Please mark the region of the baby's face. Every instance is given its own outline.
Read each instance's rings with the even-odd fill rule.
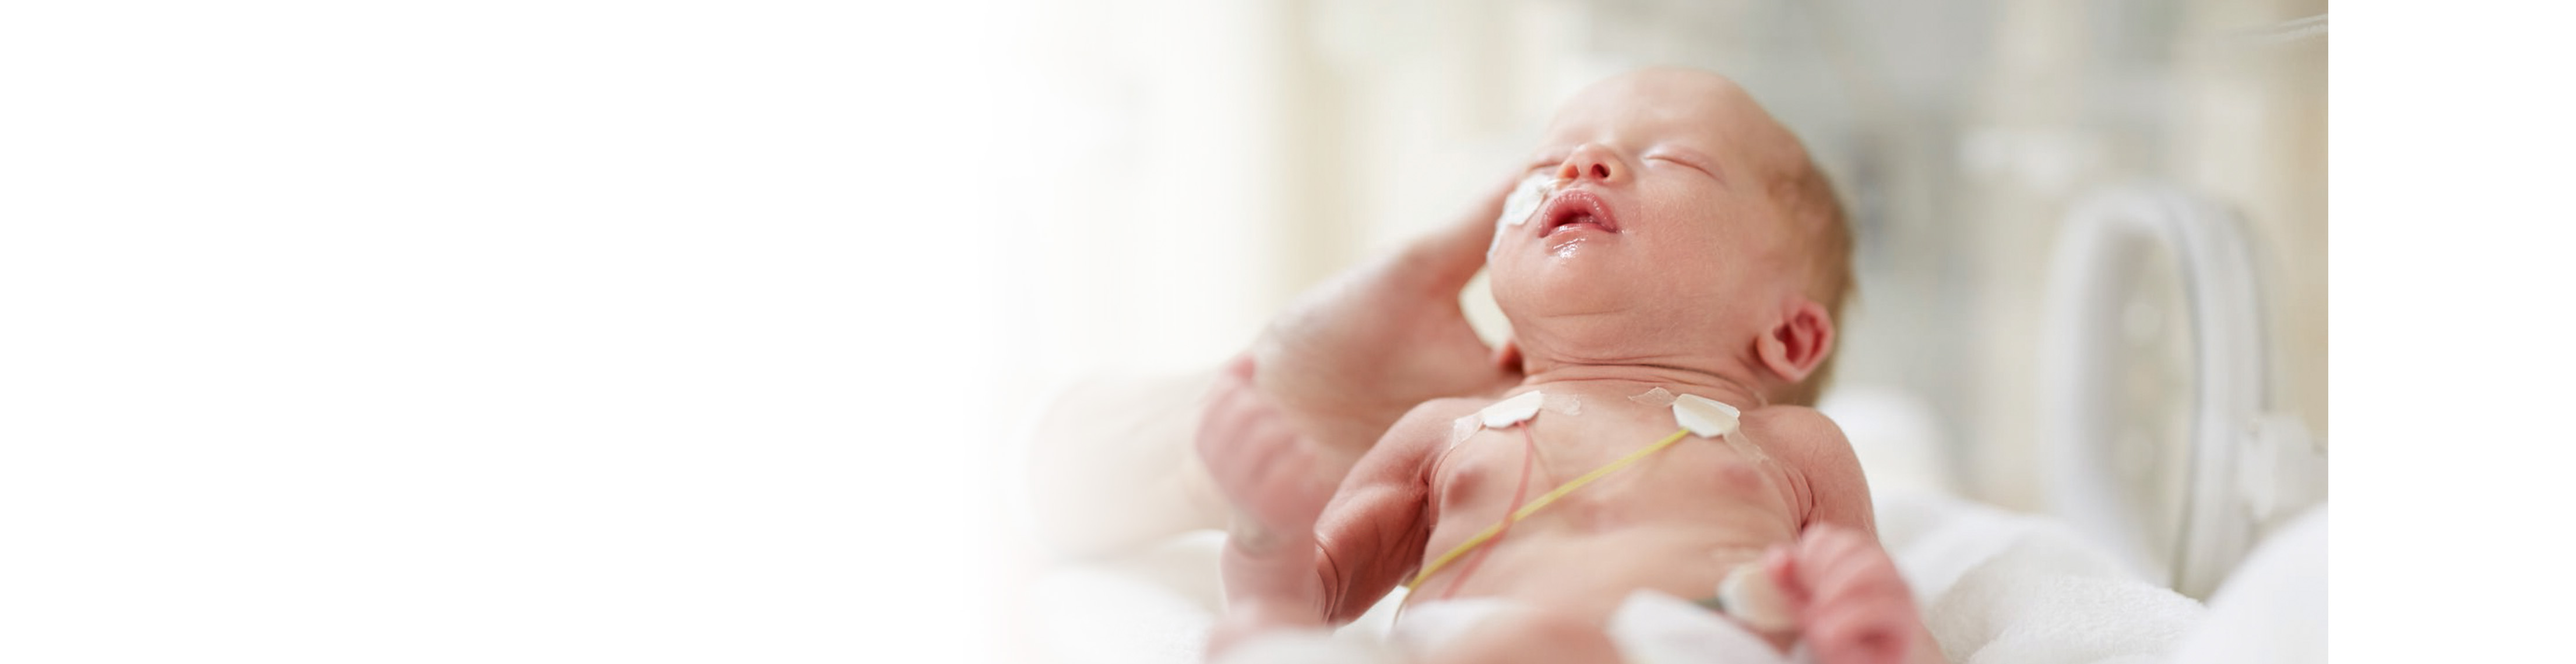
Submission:
[[[1702,72],[1653,70],[1609,80],[1587,89],[1562,109],[1544,136],[1527,173],[1553,186],[1553,192],[1524,220],[1502,219],[1488,262],[1494,294],[1525,351],[1551,351],[1575,360],[1624,358],[1698,348],[1731,354],[1779,318],[1785,301],[1804,292],[1808,263],[1795,254],[1800,236],[1764,188],[1787,158],[1804,159],[1796,142],[1730,81]]]

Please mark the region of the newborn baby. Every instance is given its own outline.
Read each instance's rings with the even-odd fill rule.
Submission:
[[[1437,662],[1613,662],[1680,641],[1712,639],[1827,662],[1940,661],[1904,584],[1876,539],[1869,494],[1855,456],[1835,424],[1809,407],[1834,344],[1834,315],[1849,287],[1849,236],[1831,189],[1795,138],[1728,79],[1694,70],[1646,70],[1592,85],[1559,112],[1498,226],[1487,260],[1492,292],[1513,330],[1494,360],[1518,367],[1525,380],[1503,393],[1426,401],[1407,414],[1343,476],[1336,492],[1294,476],[1333,465],[1309,454],[1311,470],[1257,444],[1200,444],[1210,472],[1241,514],[1223,562],[1229,608],[1212,644],[1218,653],[1272,631],[1348,623],[1398,586],[1412,586],[1394,632],[1417,660]],[[1218,400],[1205,427],[1246,427],[1256,405]]]

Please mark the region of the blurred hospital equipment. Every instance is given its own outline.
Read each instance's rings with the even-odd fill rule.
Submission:
[[[2324,499],[2324,456],[2298,418],[2280,413],[2267,398],[2270,375],[2256,267],[2238,220],[2215,202],[2168,187],[2141,185],[2103,190],[2079,201],[2067,218],[2051,261],[2040,395],[2036,410],[2049,463],[2046,481],[2052,510],[2150,577],[2195,597],[2206,597],[2247,554],[2263,531]],[[2137,367],[2128,351],[2159,336],[2151,320],[2159,291],[2179,292],[2186,321],[2178,341],[2189,348],[2188,384],[2181,391],[2188,413],[2179,463],[2117,447],[2166,442],[2119,433],[2121,425],[2154,415],[2153,399],[2120,398],[2122,379]],[[2151,260],[2167,262],[2154,272],[2179,276],[2168,284],[2140,284]]]

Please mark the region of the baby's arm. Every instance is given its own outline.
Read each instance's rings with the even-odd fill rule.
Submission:
[[[1765,566],[1798,606],[1800,630],[1819,661],[1832,663],[1923,664],[1946,662],[1923,622],[1906,584],[1876,536],[1871,497],[1857,458],[1840,429],[1820,413],[1801,407],[1775,407],[1762,410],[1763,430],[1785,443],[1780,446],[1805,487],[1806,508],[1799,541],[1766,557]]]
[[[1425,519],[1429,495],[1428,466],[1437,444],[1446,438],[1446,420],[1437,420],[1430,403],[1403,417],[1352,469],[1320,516],[1305,530],[1284,527],[1264,537],[1231,537],[1221,563],[1229,609],[1210,646],[1220,652],[1246,636],[1273,629],[1328,626],[1353,620],[1399,583],[1419,563],[1430,523]]]

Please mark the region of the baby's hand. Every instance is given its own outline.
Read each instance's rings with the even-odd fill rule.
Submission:
[[[1819,524],[1810,526],[1792,546],[1773,550],[1762,563],[1795,607],[1803,637],[1818,661],[1830,664],[1894,664],[1906,661],[1921,627],[1920,619],[1905,582],[1884,550],[1863,533],[1846,528]]]
[[[1246,356],[1229,363],[1219,375],[1194,440],[1203,465],[1235,510],[1229,543],[1244,553],[1265,558],[1275,553],[1311,555],[1314,525],[1337,487],[1340,471],[1349,465],[1303,434],[1253,382],[1252,360]]]

